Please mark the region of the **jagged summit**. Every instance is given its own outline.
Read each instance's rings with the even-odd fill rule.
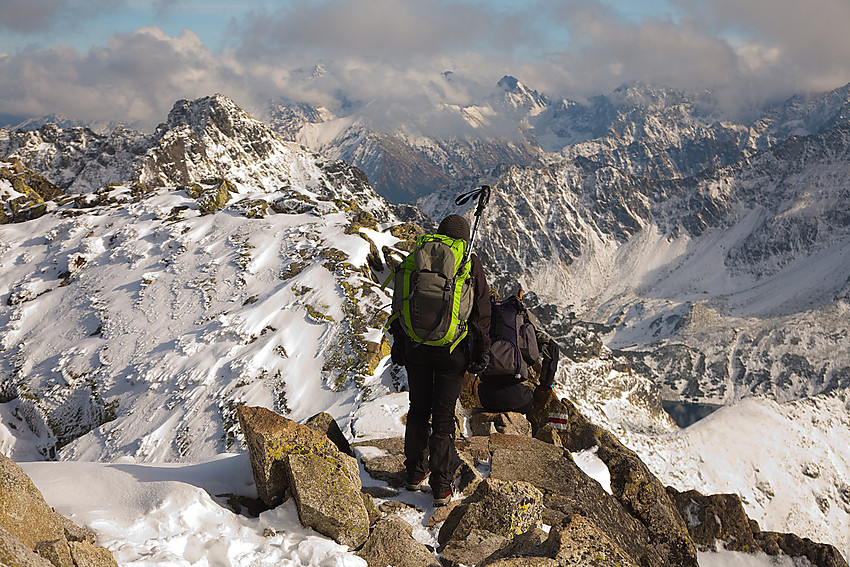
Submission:
[[[498,83],[498,86],[502,88],[505,92],[505,102],[510,106],[517,108],[523,108],[528,112],[530,116],[535,116],[551,105],[551,102],[548,97],[539,93],[535,90],[530,89],[514,77],[505,75]]]

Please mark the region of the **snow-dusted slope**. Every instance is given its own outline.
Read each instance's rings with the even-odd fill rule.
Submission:
[[[371,276],[366,255],[398,240],[378,231],[394,217],[357,171],[279,140],[221,96],[179,104],[125,186],[119,178],[35,220],[0,227],[0,323],[4,356],[0,361],[3,402],[16,397],[17,411],[40,437],[38,443],[43,454],[67,459],[108,460],[123,455],[150,461],[195,460],[211,456],[233,446],[236,403],[263,404],[300,420],[325,410],[345,420],[365,387],[381,392],[381,384],[365,385],[380,357],[382,308],[388,301]],[[146,186],[128,185],[137,179]]]
[[[734,406],[723,408],[687,429],[677,433],[659,437],[628,435],[622,437],[664,482],[680,490],[695,488],[704,493],[736,493],[741,497],[748,514],[765,530],[790,531],[817,541],[831,541],[846,557],[850,556],[850,451],[846,442],[850,433],[850,398],[845,391],[782,404],[763,398],[749,398]]]
[[[518,280],[548,303],[609,326],[608,346],[633,351],[632,360],[666,387],[666,397],[725,403],[753,393],[764,393],[784,400],[850,386],[850,337],[843,331],[850,281],[850,198],[845,181],[850,175],[850,126],[844,124],[825,133],[791,140],[737,164],[683,180],[653,182],[617,170],[576,161],[554,164],[548,168],[509,167],[490,178],[494,193],[483,217],[477,248],[495,282],[506,287]],[[462,188],[457,186],[418,201],[434,219],[450,211],[453,196]]]

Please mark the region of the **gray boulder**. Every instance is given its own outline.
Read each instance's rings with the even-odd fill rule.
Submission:
[[[254,478],[260,499],[270,507],[275,507],[287,499],[290,491],[289,478],[286,469],[286,457],[292,454],[313,454],[333,462],[360,488],[359,469],[355,459],[343,454],[329,438],[309,427],[299,424],[263,407],[251,407],[242,405],[237,408],[237,414],[248,448]]]
[[[286,468],[290,490],[294,496],[301,523],[333,539],[339,543],[355,549],[360,547],[366,540],[369,534],[369,515],[360,492],[360,486],[352,481],[338,462],[309,453],[288,455],[286,459]]]
[[[345,437],[334,418],[328,413],[323,412],[315,415],[305,422],[305,425],[329,438],[337,447],[342,452],[350,456],[355,456],[348,441]]]
[[[547,522],[553,525],[577,513],[589,519],[604,533],[631,557],[635,563],[651,565],[668,565],[653,547],[650,535],[644,525],[630,514],[620,502],[578,468],[567,451],[533,438],[494,434],[491,438],[492,457],[490,479],[530,483],[542,492]]]
[[[440,561],[443,567],[460,567],[472,565],[482,565],[485,560],[503,547],[509,541],[505,537],[488,531],[475,528],[471,530],[463,539],[451,540],[441,552]]]
[[[808,563],[820,567],[847,567],[847,563],[838,550],[832,545],[820,543],[793,534],[761,531],[757,522],[748,517],[739,496],[734,494],[704,495],[694,490],[680,492],[669,486],[667,490],[683,516],[688,519],[688,528],[692,538],[701,550],[713,549],[721,542],[726,549],[745,552],[753,552],[759,550],[771,556],[783,555],[796,558],[805,557]]]
[[[403,519],[396,515],[389,515],[376,523],[372,532],[365,544],[356,554],[366,561],[369,567],[441,567],[433,553],[421,543],[415,540],[412,535],[412,527]]]
[[[0,454],[0,564],[30,566],[53,565],[57,567],[73,566],[116,567],[117,564],[109,550],[95,546],[95,533],[78,526],[58,513],[48,505],[40,492],[21,468],[5,455]]]
[[[29,567],[53,567],[53,563],[37,554],[2,526],[0,526],[0,565],[6,566]]]
[[[542,494],[537,488],[525,482],[504,481],[493,478],[488,478],[481,482],[473,493],[459,506],[451,512],[439,532],[438,541],[443,546],[451,540],[464,540],[475,529],[488,531],[503,537],[508,541],[529,530],[542,524]]]
[[[558,526],[552,526],[547,543],[551,556],[556,560],[559,567],[609,566],[614,567],[638,567],[637,563],[614,542],[610,537],[590,520],[578,514],[574,514],[567,518]]]
[[[237,411],[241,427],[244,432],[258,494],[266,504],[273,507],[285,501],[291,494],[294,498],[302,524],[330,537],[339,543],[356,549],[366,541],[369,532],[370,518],[361,490],[359,468],[355,459],[341,452],[328,437],[305,425],[301,425],[265,408],[240,406]]]

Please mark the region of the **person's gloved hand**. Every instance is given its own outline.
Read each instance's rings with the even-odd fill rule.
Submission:
[[[391,350],[391,361],[395,364],[401,366],[405,364],[404,347],[404,339],[395,338],[392,345]]]
[[[489,351],[481,351],[483,352],[473,354],[467,369],[469,373],[477,375],[484,371],[490,362],[490,355]]]

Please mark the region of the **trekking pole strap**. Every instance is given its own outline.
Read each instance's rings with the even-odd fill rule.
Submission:
[[[480,220],[484,208],[489,201],[491,190],[490,185],[482,185],[482,186],[459,196],[456,199],[456,205],[461,206],[465,204],[472,199],[477,198],[478,202],[474,215],[475,219],[469,244],[464,255],[464,261],[470,256]]]

